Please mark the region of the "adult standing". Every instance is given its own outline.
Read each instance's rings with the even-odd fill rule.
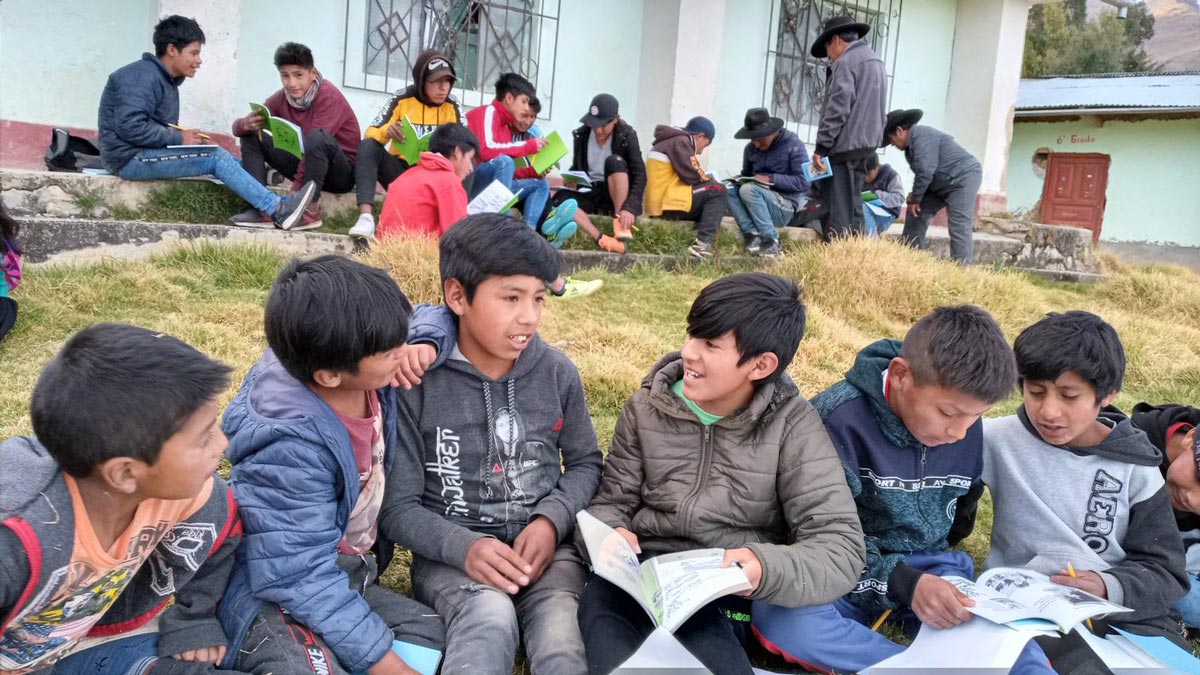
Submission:
[[[814,169],[821,172],[828,163],[832,169],[832,177],[813,184],[813,192],[823,197],[829,206],[829,212],[822,220],[825,239],[863,232],[861,197],[865,180],[867,158],[875,153],[883,139],[886,105],[886,68],[882,60],[863,39],[870,30],[869,25],[847,16],[835,16],[825,21],[820,34],[811,46],[811,56],[830,59],[824,101],[812,160]]]
[[[918,109],[890,111],[887,116],[884,145],[893,145],[903,151],[914,176],[912,190],[907,199],[908,211],[902,236],[907,243],[921,249],[927,248],[926,235],[929,219],[944,207],[948,212],[952,259],[965,266],[973,263],[973,228],[976,200],[982,179],[981,163],[944,132],[928,126],[917,126],[924,112]]]

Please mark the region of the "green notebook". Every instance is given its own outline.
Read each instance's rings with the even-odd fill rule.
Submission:
[[[401,121],[404,137],[404,141],[391,140],[391,144],[400,150],[402,157],[409,166],[413,166],[417,164],[421,152],[428,151],[432,132],[420,136],[406,115]]]
[[[267,108],[260,104],[252,102],[248,104],[252,110],[259,113],[265,120],[264,130],[272,136],[272,143],[275,148],[289,153],[303,160],[304,151],[303,138],[303,131],[299,126],[288,120],[272,116]]]
[[[539,175],[544,174],[558,162],[567,155],[569,151],[565,143],[557,131],[553,131],[546,138],[547,144],[538,152],[533,156],[532,165]]]

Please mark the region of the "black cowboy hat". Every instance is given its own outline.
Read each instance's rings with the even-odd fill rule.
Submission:
[[[923,116],[923,111],[920,109],[898,109],[889,112],[887,115],[884,130],[884,138],[880,147],[886,147],[890,144],[887,137],[900,126],[909,127],[918,123]]]
[[[757,139],[772,135],[782,129],[785,123],[781,118],[771,116],[768,110],[762,107],[749,109],[745,114],[743,127],[734,134],[735,139]]]
[[[869,33],[870,27],[867,23],[859,22],[847,15],[839,15],[827,19],[822,26],[822,31],[811,45],[810,52],[813,57],[820,58],[827,58],[826,43],[833,35],[847,31],[853,31],[857,33],[860,39]]]

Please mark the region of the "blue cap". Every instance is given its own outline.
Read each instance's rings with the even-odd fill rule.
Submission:
[[[690,119],[685,126],[684,129],[692,134],[702,134],[706,136],[711,140],[715,138],[715,127],[712,121],[705,117],[701,116],[697,116]]]

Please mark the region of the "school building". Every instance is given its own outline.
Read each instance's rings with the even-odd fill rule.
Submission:
[[[1016,107],[1008,181],[1009,201],[1011,209],[1028,211],[1040,222],[1087,226],[1101,242],[1142,242],[1200,246],[1200,219],[1196,215],[1196,182],[1200,174],[1200,72],[1126,74],[1022,80]]]
[[[1005,210],[1005,175],[1029,0],[606,0],[603,4],[581,0],[205,0],[5,0],[0,3],[0,165],[39,167],[50,125],[95,130],[98,100],[108,73],[151,50],[150,33],[159,16],[176,13],[197,18],[207,35],[201,71],[181,88],[183,125],[227,132],[233,119],[280,87],[271,59],[276,46],[290,39],[312,47],[322,76],[342,89],[365,126],[390,92],[408,85],[410,64],[422,47],[434,46],[453,51],[459,75],[457,97],[469,107],[489,101],[491,83],[500,72],[517,70],[536,82],[543,105],[541,126],[569,135],[595,93],[610,92],[620,100],[622,115],[637,128],[644,151],[649,149],[655,124],[681,125],[694,114],[713,118],[718,136],[708,155],[709,166],[729,174],[740,170],[743,143],[732,138],[747,108],[766,105],[809,141],[815,136],[826,64],[807,55],[822,19],[846,12],[872,24],[869,40],[888,65],[891,107],[924,108],[924,123],[946,130],[983,161],[982,211]],[[892,149],[885,159],[906,174],[904,158]]]

